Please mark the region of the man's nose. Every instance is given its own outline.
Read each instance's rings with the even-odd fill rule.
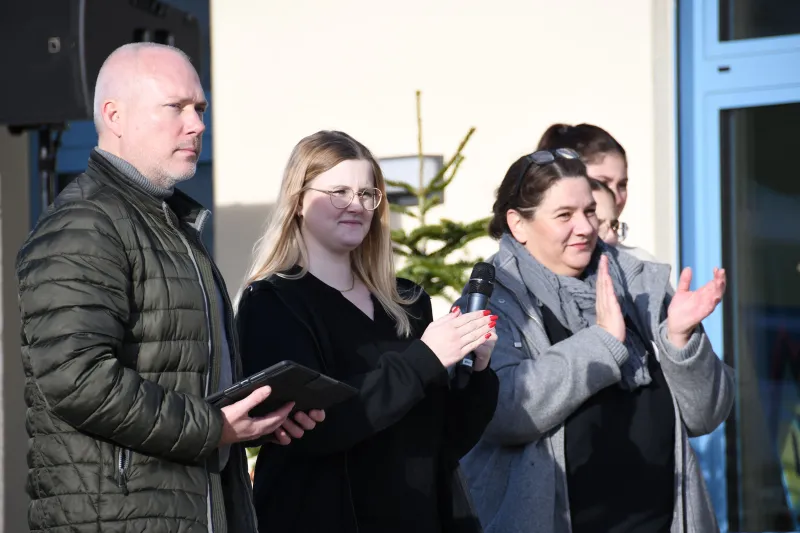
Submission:
[[[192,110],[188,119],[187,128],[188,132],[199,135],[205,131],[206,127],[204,123],[202,114],[196,110]]]

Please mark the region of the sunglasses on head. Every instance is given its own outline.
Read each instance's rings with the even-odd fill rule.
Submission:
[[[531,165],[535,164],[541,166],[554,163],[558,159],[565,159],[569,160],[580,159],[580,155],[574,150],[567,148],[559,148],[551,150],[540,150],[528,155],[521,159],[522,167],[516,180],[513,197],[516,197],[520,193],[524,178],[528,171]]]

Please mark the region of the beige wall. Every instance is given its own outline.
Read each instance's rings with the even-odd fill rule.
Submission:
[[[295,142],[318,129],[336,128],[346,131],[365,143],[379,157],[415,153],[415,90],[422,89],[425,152],[450,156],[470,126],[478,128],[464,155],[468,157],[439,214],[462,220],[490,214],[494,190],[511,162],[534,147],[542,131],[552,122],[593,122],[606,128],[621,141],[630,154],[630,199],[623,218],[632,226],[630,242],[645,247],[667,262],[674,260],[674,110],[672,0],[563,0],[438,1],[418,0],[385,4],[367,0],[270,2],[255,0],[212,0],[213,109],[217,252],[231,285],[238,285],[248,259],[239,255],[251,246],[253,223],[258,233],[269,205],[275,200],[282,169]],[[237,240],[233,223],[247,223],[246,236]],[[476,248],[479,253],[492,252],[493,243],[487,240]],[[233,216],[238,206],[249,206],[246,216]]]

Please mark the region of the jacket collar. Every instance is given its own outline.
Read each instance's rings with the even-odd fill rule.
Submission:
[[[541,304],[537,298],[530,292],[524,283],[513,248],[507,240],[513,238],[505,234],[500,241],[500,246],[498,252],[488,260],[495,266],[495,279],[496,283],[502,286],[512,295],[513,295],[526,314],[539,317],[541,316],[541,312],[539,308]]]
[[[87,170],[94,178],[105,182],[117,189],[123,195],[147,207],[154,208],[164,211],[167,218],[171,218],[166,208],[173,212],[178,220],[201,232],[209,215],[210,211],[178,188],[174,189],[172,196],[164,200],[160,199],[126,176],[98,152],[93,150],[90,155]]]

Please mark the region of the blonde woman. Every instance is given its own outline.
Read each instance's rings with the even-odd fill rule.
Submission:
[[[458,461],[479,439],[495,410],[499,382],[489,366],[496,316],[482,312],[461,315],[458,310],[433,322],[430,299],[418,285],[395,277],[383,178],[377,162],[364,146],[343,132],[321,131],[300,141],[293,151],[285,171],[278,202],[240,296],[237,319],[245,374],[252,374],[281,360],[293,360],[357,387],[360,392],[353,399],[327,410],[326,423],[287,446],[270,445],[259,453],[254,480],[254,500],[262,532],[278,533],[299,532],[477,532],[481,530],[460,477]],[[474,350],[476,354],[475,371],[467,389],[451,390],[448,369]]]

